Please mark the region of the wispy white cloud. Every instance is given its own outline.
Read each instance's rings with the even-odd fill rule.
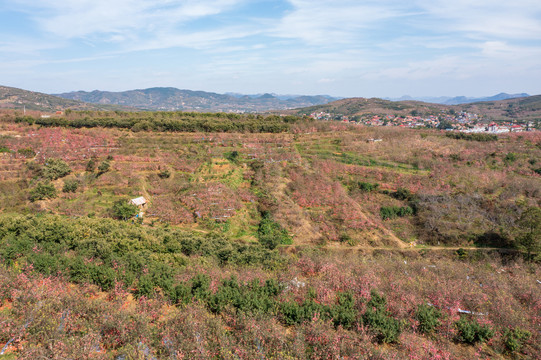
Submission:
[[[440,79],[452,77],[463,77],[479,69],[479,65],[472,64],[464,60],[457,56],[445,56],[433,59],[409,62],[401,66],[386,68],[366,75],[366,77],[376,79],[381,78],[417,80],[432,78],[438,78]]]
[[[38,3],[28,0],[15,0],[12,5],[13,9],[26,13],[33,21],[44,38],[55,40],[28,45],[28,38],[20,37],[20,43],[25,44],[28,50],[32,49],[36,52],[58,48],[69,48],[72,43],[84,44],[88,48],[93,48],[104,56],[140,51],[148,51],[180,47],[199,49],[209,49],[215,44],[256,34],[259,30],[245,24],[231,25],[211,24],[202,29],[193,29],[186,25],[190,22],[223,13],[247,0],[209,0],[205,1],[189,0],[143,0],[139,1],[125,0],[75,0],[66,2],[62,0],[43,0]],[[4,48],[10,52],[21,53],[21,49],[10,45],[16,41],[11,40],[4,45],[0,42],[0,48]]]
[[[328,78],[322,78],[317,81],[318,83],[323,84],[332,83],[336,81],[336,79]]]
[[[160,82],[187,81],[201,89],[218,83],[220,87],[241,86],[255,92],[280,91],[280,86],[295,92],[323,93],[330,88],[340,95],[355,94],[363,85],[377,90],[383,84],[403,83],[403,88],[420,81],[438,86],[447,81],[471,81],[482,78],[484,84],[501,75],[502,69],[526,84],[541,84],[539,61],[541,57],[541,2],[537,0],[411,0],[277,0],[273,1],[249,0],[11,0],[0,5],[0,24],[3,10],[19,16],[21,21],[0,27],[0,79],[16,73],[18,77],[36,78],[46,69],[62,78],[61,66],[85,78],[89,83],[99,85],[99,78],[103,79],[103,89],[122,81],[127,84],[152,84],[153,78]],[[147,73],[138,80],[132,76],[134,72]],[[240,87],[225,91],[243,91]]]
[[[37,56],[42,51],[58,49],[66,46],[65,41],[45,41],[38,39],[34,39],[26,37],[16,36],[9,39],[0,40],[0,58],[5,61],[6,57],[15,55],[18,56]]]
[[[435,25],[442,31],[449,32],[461,32],[473,37],[513,39],[541,39],[541,2],[534,0],[497,1],[491,0],[455,0],[451,1],[445,0],[418,0],[414,3],[425,13],[428,24]]]
[[[15,0],[33,19],[43,30],[62,38],[73,38],[101,36],[105,35],[116,40],[120,39],[128,33],[141,31],[152,32],[178,25],[190,20],[221,13],[244,0],[212,0],[203,2],[194,0],[141,0],[137,1],[127,0],[74,0],[70,1],[58,0],[42,0],[38,3],[28,0]]]
[[[271,32],[275,36],[302,40],[310,44],[322,45],[352,43],[370,34],[370,27],[381,21],[407,15],[408,11],[398,1],[363,1],[341,0],[330,1],[320,0],[289,0],[294,9],[283,17]]]
[[[190,33],[174,33],[165,31],[157,33],[150,39],[143,39],[139,41],[126,44],[124,48],[122,48],[117,52],[147,51],[152,50],[165,49],[177,47],[187,47],[195,49],[207,49],[212,50],[212,45],[229,40],[241,38],[253,35],[253,31],[248,30],[241,26],[237,27],[232,26],[216,30],[202,31]]]
[[[382,78],[415,81],[429,79],[439,79],[442,84],[451,79],[460,79],[464,80],[482,77],[489,79],[501,77],[503,74],[516,76],[518,79],[539,76],[540,71],[539,64],[539,58],[541,58],[541,48],[511,45],[500,41],[488,41],[478,45],[480,51],[465,55],[447,55],[435,57],[424,60],[414,60],[395,66],[390,66],[369,74],[366,76],[373,79]]]

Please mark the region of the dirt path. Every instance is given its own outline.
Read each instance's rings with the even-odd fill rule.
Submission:
[[[385,247],[377,246],[373,247],[360,245],[351,247],[337,243],[333,243],[321,247],[322,250],[351,252],[360,251],[389,251],[412,252],[417,252],[425,250],[430,251],[455,251],[461,249],[468,251],[496,251],[519,252],[519,250],[507,248],[487,247],[465,247],[451,246],[452,247],[439,246],[406,247]],[[294,249],[305,248],[315,245],[284,245],[280,247],[287,249],[290,248]]]

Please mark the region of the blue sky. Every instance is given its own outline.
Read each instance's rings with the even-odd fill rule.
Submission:
[[[396,97],[407,94],[414,96],[492,95],[499,92],[541,94],[541,1],[537,0],[367,0],[283,0],[38,0],[0,0],[0,84],[51,93],[94,89],[114,91],[161,86],[219,92],[301,94],[325,94],[348,97]]]

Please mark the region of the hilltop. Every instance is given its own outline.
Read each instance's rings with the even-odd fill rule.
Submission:
[[[179,111],[213,111],[236,112],[262,112],[270,110],[290,109],[327,103],[336,99],[328,96],[288,96],[284,97],[267,93],[256,96],[233,94],[221,94],[202,91],[182,90],[171,87],[155,87],[153,88],[132,90],[119,92],[100,91],[96,90],[91,92],[79,91],[59,94],[55,96],[97,104],[113,104],[133,107],[146,110]]]

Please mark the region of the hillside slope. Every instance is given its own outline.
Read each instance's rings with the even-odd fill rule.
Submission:
[[[220,228],[231,237],[251,242],[260,237],[259,226],[269,216],[291,235],[293,245],[328,243],[344,246],[381,246],[402,247],[404,242],[420,242],[465,245],[473,243],[508,245],[512,238],[510,222],[516,221],[521,212],[512,202],[527,199],[534,204],[540,197],[539,131],[491,138],[486,142],[461,140],[433,130],[417,131],[397,128],[349,126],[341,123],[309,121],[291,117],[220,114],[142,112],[109,114],[73,112],[57,119],[6,117],[0,144],[2,160],[0,168],[0,209],[4,211],[37,209],[72,216],[95,215],[109,217],[114,201],[146,195],[150,204],[144,222],[158,221],[178,226],[196,227],[205,231]],[[31,196],[38,182],[48,180],[43,176],[49,158],[63,158],[72,170],[70,178],[80,184],[75,193],[61,193],[64,184],[59,180],[54,183],[59,195],[53,199],[31,202]],[[506,209],[507,217],[500,217],[501,209]],[[104,163],[105,170],[97,171],[98,165]],[[373,138],[381,139],[378,143],[366,141]],[[93,168],[87,164],[93,157]]]
[[[69,112],[62,116],[47,118],[17,115],[0,113],[0,316],[4,325],[0,330],[3,358],[10,359],[250,359],[498,359],[537,359],[540,352],[539,309],[541,305],[539,248],[529,246],[541,230],[541,131],[513,133],[481,139],[437,130],[362,126],[273,115],[152,112]],[[139,207],[129,201],[142,196],[148,201]]]

